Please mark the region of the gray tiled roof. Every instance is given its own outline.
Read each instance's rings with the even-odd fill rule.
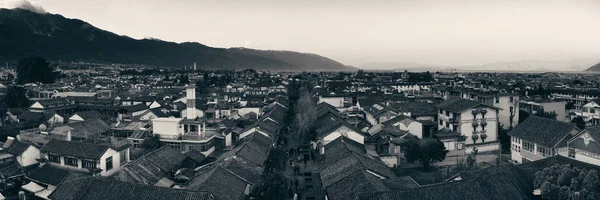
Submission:
[[[497,108],[487,105],[480,103],[482,102],[459,98],[454,98],[443,102],[437,105],[436,107],[445,110],[456,113],[459,113],[465,110],[473,108],[479,106],[484,106],[493,108],[497,109]]]
[[[474,179],[437,184],[407,190],[383,192],[362,193],[355,199],[366,200],[410,200],[414,199],[431,200],[471,200],[475,199],[480,200],[511,200],[528,199],[517,187],[514,183],[503,174],[497,174],[482,178]]]
[[[557,144],[564,139],[569,140],[572,136],[569,134],[573,131],[577,129],[575,124],[536,116],[531,116],[511,130],[508,134],[511,136],[519,138],[539,144],[548,147],[553,147]]]
[[[13,141],[10,145],[7,150],[8,153],[15,156],[19,156],[25,152],[30,145],[19,141],[17,140],[13,140]]]
[[[89,159],[99,159],[110,147],[107,145],[102,145],[86,143],[69,141],[65,141],[56,139],[51,139],[41,150],[41,152],[45,152],[65,156],[70,156],[78,158]]]
[[[176,189],[163,187],[159,187],[139,184],[129,183],[111,179],[95,177],[89,177],[87,178],[81,178],[61,183],[49,197],[50,199],[71,200],[148,200],[161,200],[168,199],[191,200],[210,200],[214,199],[213,195],[207,192]]]
[[[71,174],[75,174],[77,176],[85,176],[85,174],[81,173],[72,172],[68,170],[56,167],[51,166],[53,165],[47,164],[46,164],[33,170],[28,173],[27,178],[34,181],[45,184],[56,186],[67,179]]]
[[[89,120],[94,119],[101,118],[102,115],[97,111],[93,110],[91,111],[86,111],[78,112],[72,115],[71,117],[75,115],[81,116],[80,117],[84,120]]]
[[[225,168],[217,166],[211,170],[194,178],[190,183],[187,188],[190,189],[206,191],[214,195],[216,200],[230,200],[243,199],[248,183],[246,181]]]
[[[368,170],[388,178],[396,177],[394,173],[380,160],[377,158],[373,158],[366,154],[366,151],[363,152],[361,148],[357,147],[351,143],[349,144],[345,144],[348,139],[344,139],[343,142],[336,142],[332,144],[328,144],[324,155],[325,159],[319,163],[321,179],[324,187],[326,188],[331,185],[343,179],[357,171],[364,171]]]
[[[327,195],[328,199],[333,200],[342,200],[353,199],[360,193],[367,192],[388,191],[388,188],[384,184],[382,180],[368,172],[359,170],[357,170],[340,180],[332,184],[325,188]]]

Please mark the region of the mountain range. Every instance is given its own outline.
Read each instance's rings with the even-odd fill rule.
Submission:
[[[597,64],[596,64],[586,69],[585,71],[592,72],[600,72],[600,63],[599,63]]]
[[[397,63],[370,63],[360,66],[360,68],[367,69],[376,69],[398,71],[402,71],[406,70],[411,71],[448,71],[452,70],[467,71],[523,71],[540,72],[555,71],[559,72],[589,71],[588,67],[600,61],[600,59],[590,58],[583,58],[581,59],[555,60],[553,61],[531,60],[526,60],[490,63],[479,65],[470,65],[444,66],[432,64],[412,63],[403,62]],[[600,71],[600,64],[598,64],[595,70]]]
[[[81,20],[75,19],[69,19],[57,14],[37,13],[22,9],[0,9],[0,61],[15,61],[26,56],[40,56],[52,61],[78,61],[149,65],[153,66],[178,67],[190,66],[195,62],[199,68],[218,69],[243,69],[252,68],[258,70],[285,71],[353,71],[357,69],[319,55],[288,51],[260,50],[241,48],[214,48],[195,42],[177,43],[164,41],[157,39],[137,39],[120,35],[101,29]]]

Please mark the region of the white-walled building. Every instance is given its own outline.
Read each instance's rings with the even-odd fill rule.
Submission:
[[[600,101],[599,99],[595,99],[585,104],[584,103],[580,110],[571,110],[572,114],[571,119],[575,118],[576,117],[582,117],[588,126],[589,125],[600,125]]]
[[[545,118],[536,116],[530,116],[520,124],[508,133],[511,138],[511,159],[516,163],[522,163],[530,161],[534,161],[553,156],[559,154],[566,157],[568,153],[567,142],[573,137],[581,132],[576,126],[575,124]]]
[[[14,158],[21,166],[25,167],[33,165],[38,163],[38,159],[40,158],[40,150],[36,146],[29,144],[24,143],[14,138],[9,136],[6,141],[2,147],[3,150],[6,150],[6,152],[14,157]]]
[[[232,136],[223,135],[221,132],[212,128],[207,128],[206,125],[207,122],[205,118],[199,118],[198,114],[198,110],[196,107],[195,86],[186,86],[186,108],[184,112],[183,118],[166,118],[162,117],[151,119],[153,127],[153,134],[159,136],[161,141],[172,148],[181,152],[189,151],[193,149],[197,149],[206,155],[210,155],[215,149],[215,137],[227,138]]]
[[[546,112],[553,112],[557,114],[556,119],[560,121],[564,121],[566,122],[571,120],[571,119],[567,117],[567,115],[565,107],[567,103],[568,102],[560,101],[529,101],[521,100],[519,104],[519,109],[523,111],[525,111],[532,115],[535,115]]]
[[[124,163],[130,161],[129,148],[127,145],[117,148],[102,144],[96,144],[80,142],[76,142],[65,140],[51,139],[41,150],[41,157],[47,159],[49,164],[66,169],[88,172],[90,168],[97,168],[101,170],[100,175],[105,176],[109,176],[117,172]]]
[[[463,89],[444,89],[441,91],[443,99],[448,100],[456,97],[476,101],[478,101],[483,104],[493,106],[498,108],[498,122],[502,124],[505,129],[510,129],[518,124],[519,120],[519,96],[516,94],[511,94],[494,92],[494,93]]]
[[[447,150],[462,150],[469,151],[475,146],[481,152],[500,150],[500,146],[498,138],[498,108],[480,103],[481,102],[460,98],[454,98],[437,105],[438,111],[438,132],[434,134],[437,137],[445,144]]]
[[[600,166],[600,126],[592,126],[590,127],[586,127],[586,129],[572,138],[567,142],[568,150],[568,157],[579,161],[588,163]]]

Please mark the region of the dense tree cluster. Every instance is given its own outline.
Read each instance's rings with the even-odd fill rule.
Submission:
[[[311,94],[307,88],[300,88],[300,97],[298,100],[295,113],[296,113],[295,123],[298,136],[299,136],[302,142],[307,142],[315,138],[314,132],[314,128],[316,119],[316,103]]]
[[[408,80],[408,82],[414,83],[425,82],[430,82],[434,81],[434,78],[432,74],[428,71],[427,72],[421,73],[409,73]]]
[[[600,199],[600,183],[598,174],[596,170],[589,170],[572,167],[568,165],[563,165],[555,164],[535,173],[534,188],[540,188],[542,194],[542,198],[552,200],[577,200]]]
[[[149,151],[157,149],[163,146],[163,144],[160,140],[159,135],[153,135],[153,136],[145,138],[142,142],[141,144],[142,148],[143,148]]]
[[[6,94],[2,100],[1,103],[5,103],[6,104],[8,108],[18,108],[30,106],[30,101],[26,93],[26,92],[25,88],[16,86],[11,86],[13,87],[9,87]]]
[[[57,73],[54,72],[54,68],[44,58],[38,57],[27,57],[19,60],[17,68],[17,84],[34,83],[38,82],[43,83],[54,83],[56,78]]]
[[[422,165],[424,170],[428,171],[433,164],[444,160],[448,152],[445,148],[443,143],[440,140],[432,138],[426,138],[418,140],[409,140],[409,143],[406,148],[402,149],[408,162],[412,162],[417,161]]]

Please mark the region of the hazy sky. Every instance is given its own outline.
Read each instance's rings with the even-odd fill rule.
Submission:
[[[32,0],[33,5],[39,5],[48,12],[61,14],[69,18],[79,18],[100,28],[139,39],[149,37],[178,42],[193,41],[216,47],[246,47],[250,48],[288,50],[317,53],[351,65],[358,65],[370,62],[413,62],[450,65],[467,65],[503,61],[526,60],[555,60],[581,58],[600,58],[600,0],[299,0]],[[14,0],[0,0],[5,7],[14,4]]]

